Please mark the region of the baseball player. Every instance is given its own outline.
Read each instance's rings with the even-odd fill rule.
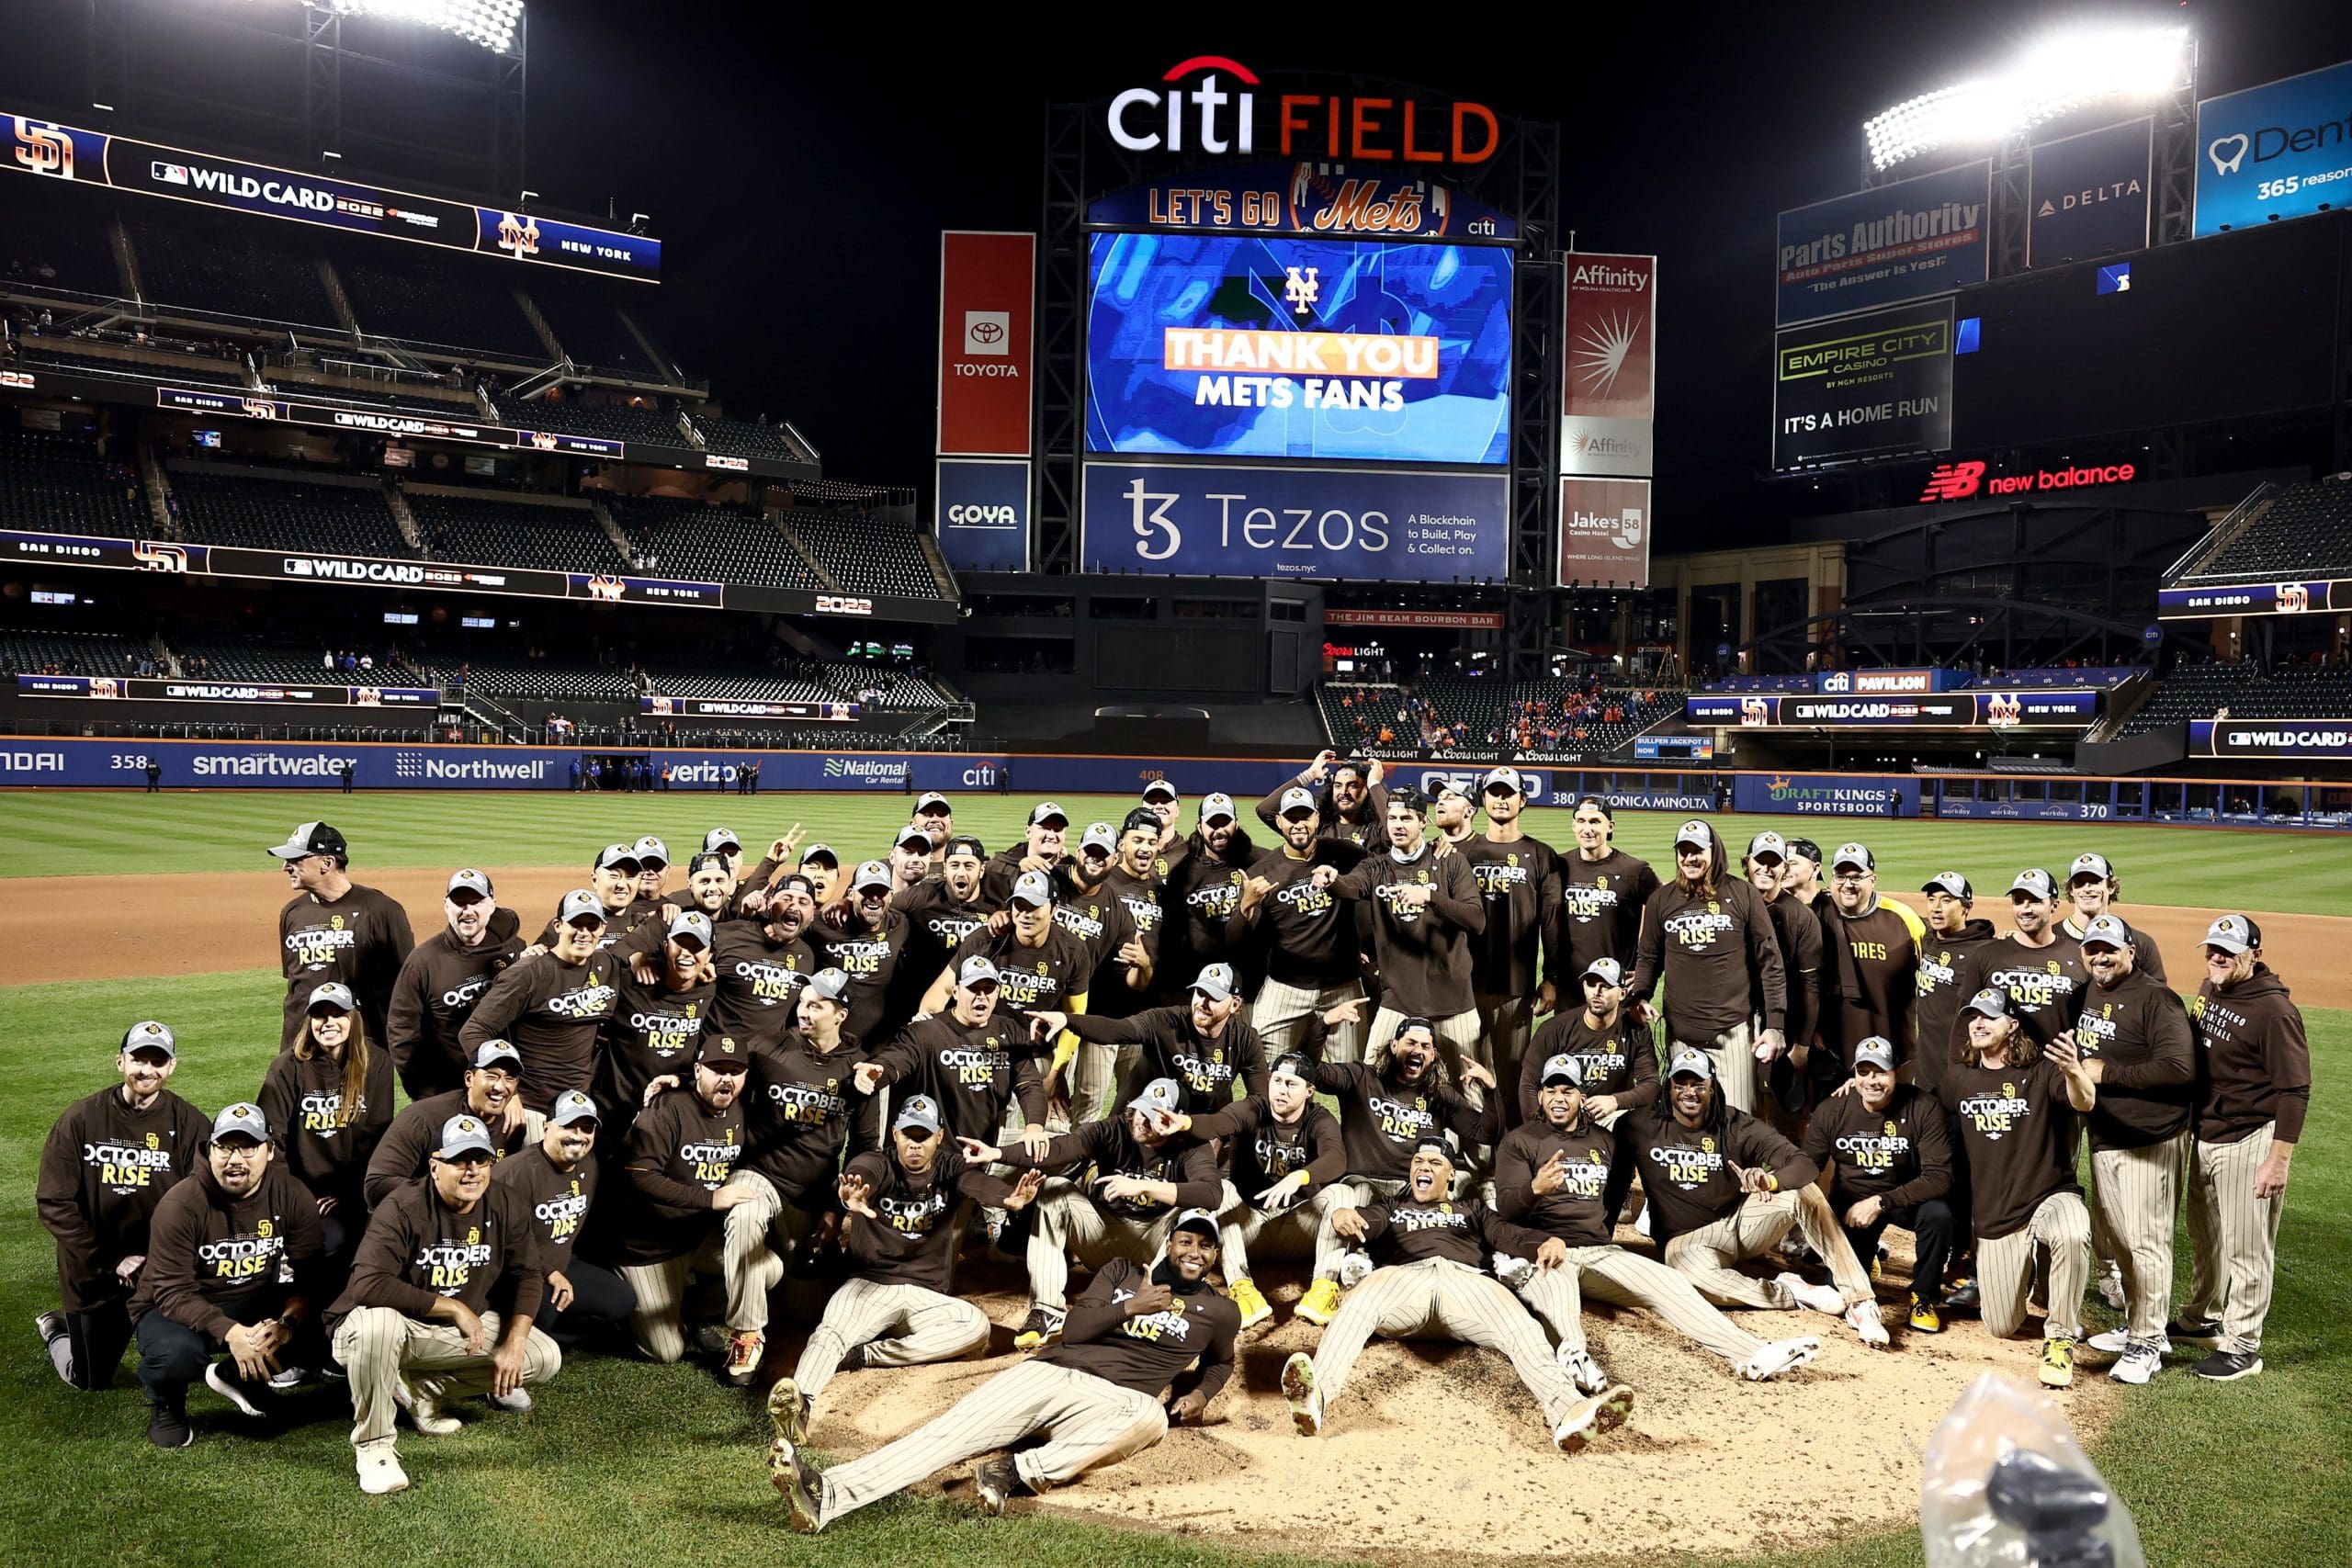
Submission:
[[[1168,920],[1160,958],[1164,974],[1197,973],[1200,967],[1221,961],[1236,968],[1240,993],[1252,996],[1262,975],[1240,960],[1228,936],[1232,918],[1259,851],[1238,821],[1231,796],[1216,792],[1202,798],[1195,828],[1165,872],[1161,895]]]
[[[2206,974],[2192,1007],[2199,1057],[2195,1143],[2188,1179],[2188,1223],[2194,1258],[2191,1290],[2170,1339],[2212,1349],[2193,1370],[2201,1378],[2226,1382],[2262,1372],[2261,1340],[2275,1277],[2277,1235],[2293,1155],[2304,1130],[2311,1092],[2310,1057],[2303,1021],[2282,981],[2262,961],[2261,929],[2250,918],[2233,912],[2211,922],[2202,949]]]
[[[919,1093],[900,1102],[887,1149],[865,1152],[851,1161],[839,1179],[836,1194],[846,1217],[842,1239],[852,1271],[828,1301],[794,1371],[769,1399],[783,1436],[796,1444],[804,1441],[815,1401],[843,1364],[858,1368],[896,1367],[977,1358],[986,1350],[990,1323],[978,1307],[952,1294],[955,1256],[967,1202],[1018,1211],[1034,1200],[1045,1178],[1034,1169],[1011,1185],[967,1163],[944,1134],[937,1102]]]
[[[1123,1019],[1042,1010],[1032,1014],[1033,1037],[1041,1041],[1069,1034],[1088,1044],[1134,1047],[1136,1058],[1122,1089],[1122,1099],[1132,1099],[1144,1084],[1165,1077],[1178,1083],[1182,1111],[1204,1114],[1228,1105],[1237,1092],[1263,1093],[1267,1073],[1263,1046],[1253,1029],[1238,1016],[1242,1010],[1230,964],[1209,964],[1195,976],[1185,1006],[1157,1008]],[[1057,1055],[1055,1073],[1063,1071],[1066,1057]]]
[[[361,1491],[373,1495],[405,1490],[409,1481],[396,1451],[395,1412],[401,1404],[420,1434],[443,1437],[459,1430],[460,1422],[441,1407],[450,1399],[475,1393],[503,1396],[549,1382],[561,1366],[561,1351],[533,1322],[546,1289],[539,1245],[526,1201],[514,1189],[492,1184],[492,1136],[481,1120],[465,1113],[448,1119],[435,1147],[427,1178],[400,1189],[375,1209],[348,1283],[324,1315],[336,1359],[346,1371],[356,1420],[351,1435]]]
[[[1763,903],[1781,960],[1786,998],[1783,1035],[1790,1048],[1766,1066],[1758,1106],[1768,1117],[1775,1119],[1801,1136],[1803,1112],[1808,1108],[1822,1003],[1824,923],[1812,908],[1785,891],[1786,841],[1781,834],[1767,829],[1753,836],[1743,862],[1744,875]],[[1760,976],[1750,998],[1757,1016],[1762,1015]]]
[[[1877,893],[1874,855],[1862,842],[1847,842],[1832,852],[1829,910],[1824,918],[1824,1004],[1820,1030],[1824,1052],[1814,1082],[1826,1090],[1850,1076],[1853,1051],[1863,1039],[1881,1039],[1901,1048],[1913,1038],[1912,1010],[1916,1000],[1918,952],[1926,934],[1924,922],[1907,907],[1882,899]]]
[[[467,1055],[459,1039],[465,1021],[492,982],[521,955],[524,946],[517,913],[496,904],[490,878],[480,870],[463,869],[450,876],[444,902],[445,929],[413,947],[397,975],[387,1010],[384,1039],[389,1056],[410,1100],[423,1100],[459,1086]]]
[[[650,1098],[650,1087],[657,1078],[679,1073],[693,1063],[716,991],[716,974],[708,957],[716,940],[710,917],[699,909],[688,909],[667,921],[658,952],[634,953],[616,976],[616,1000],[601,1031],[593,1099],[610,1111],[608,1153],[624,1156],[636,1115]]]
[[[876,1055],[878,1087],[903,1086],[932,1100],[941,1108],[944,1130],[956,1138],[993,1141],[1012,1109],[1020,1111],[1024,1146],[1032,1155],[1044,1151],[1051,1138],[1045,1126],[1046,1108],[1041,1071],[1027,1042],[1028,1025],[1024,1019],[996,1016],[1003,984],[994,963],[978,953],[962,960],[947,1007],[911,1023]]]
[[[365,1226],[364,1176],[393,1120],[393,1071],[389,1056],[373,1046],[349,988],[332,981],[312,991],[303,1031],[286,1052],[272,1059],[257,1103],[285,1157],[288,1171],[312,1195],[324,1254],[337,1269],[348,1262]],[[338,1275],[322,1275],[330,1289],[340,1289]]]
[[[1001,851],[987,863],[982,878],[982,897],[999,908],[1008,901],[1015,881],[1028,871],[1049,875],[1062,861],[1069,817],[1056,802],[1045,801],[1035,806],[1028,817],[1023,841]]]
[[[1115,858],[1102,883],[1102,893],[1125,906],[1134,929],[1133,943],[1101,961],[1089,988],[1089,1011],[1117,1017],[1128,1016],[1150,1005],[1153,979],[1159,965],[1164,913],[1159,875],[1154,868],[1159,853],[1161,819],[1150,807],[1136,807],[1123,820]]]
[[[362,1197],[368,1210],[379,1206],[393,1191],[429,1172],[430,1156],[447,1122],[463,1114],[481,1119],[491,1133],[493,1162],[539,1141],[545,1127],[542,1114],[522,1109],[522,1059],[509,1043],[490,1039],[477,1047],[460,1089],[410,1104],[395,1116],[368,1160],[362,1181]]]
[[[1369,1250],[1378,1266],[1352,1293],[1321,1337],[1313,1357],[1295,1352],[1283,1366],[1281,1383],[1299,1433],[1319,1436],[1363,1348],[1374,1333],[1396,1339],[1442,1338],[1481,1346],[1502,1353],[1543,1407],[1556,1449],[1577,1453],[1596,1436],[1622,1426],[1633,1404],[1632,1389],[1609,1385],[1589,1396],[1582,1394],[1517,1299],[1486,1270],[1490,1254],[1532,1259],[1540,1271],[1560,1269],[1568,1256],[1565,1242],[1505,1221],[1481,1201],[1453,1201],[1453,1153],[1440,1136],[1419,1139],[1411,1155],[1407,1191],[1382,1204],[1338,1211],[1332,1222],[1341,1236]]]
[[[396,900],[377,889],[352,883],[347,874],[349,850],[342,833],[324,822],[300,823],[287,841],[266,852],[280,860],[292,895],[279,915],[279,948],[288,987],[280,1047],[289,1043],[303,1025],[308,997],[317,985],[333,979],[345,984],[357,998],[372,1038],[385,1039],[388,1008],[395,981],[414,943],[405,908]]]
[[[1630,992],[1637,1021],[1648,1021],[1649,999],[1662,981],[1666,988],[1665,1014],[1668,1044],[1709,1053],[1720,1076],[1712,1079],[1731,1109],[1752,1113],[1757,1103],[1757,1060],[1772,1060],[1785,1051],[1786,978],[1770,919],[1752,886],[1726,876],[1726,852],[1720,838],[1704,821],[1690,820],[1676,832],[1676,878],[1652,896],[1645,908]]]
[[[1560,862],[1564,905],[1562,914],[1567,968],[1581,975],[1596,958],[1610,957],[1623,966],[1634,962],[1643,910],[1660,885],[1650,864],[1613,847],[1613,811],[1604,800],[1589,795],[1577,803],[1571,817],[1576,852]]]
[[[2037,1043],[2044,1043],[2072,1025],[2078,1010],[2077,998],[2086,980],[2078,943],[2063,933],[2053,918],[2055,889],[2048,872],[2030,867],[2016,876],[2009,894],[2014,930],[1973,953],[1958,971],[1959,993],[1972,998],[1988,986],[2002,990],[2011,1002],[2010,1015]],[[1964,1015],[1958,1022],[1954,1046],[1965,1048],[1969,1025]]]
[[[1114,1257],[1147,1265],[1159,1254],[1178,1212],[1199,1208],[1215,1214],[1231,1201],[1209,1144],[1182,1130],[1180,1089],[1173,1079],[1160,1078],[1146,1086],[1116,1118],[1088,1123],[1053,1139],[1040,1154],[999,1148],[976,1138],[961,1141],[966,1159],[1001,1164],[1013,1170],[1079,1168],[1077,1178],[1051,1178],[1039,1193],[1026,1254],[1032,1305],[1014,1340],[1015,1348],[1028,1349],[1058,1337],[1067,1315],[1066,1291],[1070,1257],[1097,1270]]]
[[[863,1040],[883,1030],[888,997],[912,928],[907,917],[891,906],[898,887],[889,866],[876,860],[860,863],[851,879],[851,902],[838,911],[828,910],[807,935],[821,966],[840,969],[850,980],[848,1033]]]
[[[922,999],[922,1013],[936,1013],[944,1008],[968,959],[987,958],[1002,988],[996,1007],[1019,1024],[1039,1009],[1075,1013],[1090,1010],[1088,954],[1083,942],[1057,923],[1053,883],[1044,872],[1023,872],[1011,889],[1000,925],[997,916],[963,941]]]
[[[1091,1469],[1116,1461],[1157,1443],[1171,1421],[1199,1421],[1233,1372],[1237,1316],[1233,1304],[1205,1284],[1218,1256],[1216,1217],[1195,1209],[1176,1217],[1164,1258],[1148,1269],[1120,1257],[1106,1262],[1065,1321],[1061,1341],[1000,1375],[922,1427],[862,1458],[818,1474],[802,1461],[784,1427],[797,1417],[790,1396],[770,1396],[779,1433],[770,1450],[769,1469],[796,1529],[812,1534],[849,1512],[902,1490],[940,1469],[1044,1431],[1046,1443],[976,1465],[975,1487],[983,1513],[1000,1516],[1012,1497],[1069,1483]]]
[[[1543,1121],[1543,1077],[1562,1056],[1575,1064],[1580,1112],[1607,1130],[1626,1113],[1653,1104],[1661,1091],[1657,1055],[1647,1030],[1633,1025],[1623,1006],[1624,978],[1617,960],[1606,956],[1594,959],[1580,977],[1583,1006],[1556,1013],[1538,1031],[1515,1090],[1522,1122]],[[1611,1216],[1617,1213],[1623,1192],[1612,1191]]]
[[[634,849],[639,866],[638,886],[634,902],[639,905],[660,906],[667,900],[663,888],[669,859],[665,842],[657,837],[649,834],[637,840]]]
[[[1666,1091],[1656,1103],[1626,1116],[1613,1130],[1620,1156],[1637,1170],[1665,1264],[1689,1276],[1703,1296],[1720,1305],[1785,1311],[1798,1305],[1843,1319],[1867,1347],[1885,1348],[1890,1342],[1867,1275],[1816,1184],[1816,1166],[1759,1119],[1725,1103],[1713,1078],[1714,1060],[1706,1050],[1679,1046],[1668,1065]],[[1739,1272],[1732,1266],[1770,1253],[1792,1227],[1828,1266],[1835,1284],[1817,1287],[1792,1271],[1765,1281]]]
[[[526,1108],[544,1113],[565,1089],[589,1089],[593,1081],[599,1032],[620,998],[616,980],[626,968],[626,959],[602,950],[610,932],[605,903],[590,889],[574,889],[560,905],[557,936],[548,951],[526,957],[508,968],[492,984],[460,1032],[460,1043],[470,1055],[490,1039],[509,1041],[523,1059],[523,1095]]]
[[[2064,1032],[2044,1047],[2020,1024],[2007,991],[1990,986],[1975,993],[1960,1013],[1969,1043],[1946,1081],[1957,1106],[1969,1169],[1982,1318],[1988,1334],[2007,1338],[2023,1324],[2037,1245],[2048,1253],[2049,1303],[2039,1380],[2051,1388],[2070,1386],[2087,1265],[2090,1221],[2075,1172],[2073,1117],[2091,1111],[2097,1093]]]
[[[264,1416],[269,1405],[266,1386],[278,1371],[279,1359],[300,1337],[316,1334],[316,1269],[322,1258],[317,1207],[310,1191],[275,1160],[268,1125],[255,1105],[225,1107],[213,1122],[204,1156],[190,1177],[166,1191],[151,1222],[149,1257],[130,1304],[141,1352],[139,1373],[151,1406],[148,1439],[159,1449],[186,1448],[195,1439],[185,1408],[187,1388],[199,1379],[249,1419]]]
[[[1470,791],[1460,780],[1449,774],[1442,777],[1430,796],[1430,824],[1433,842],[1442,842],[1452,848],[1460,848],[1474,833],[1477,802]]]
[[[1227,1149],[1227,1183],[1239,1199],[1219,1216],[1225,1276],[1244,1332],[1272,1318],[1272,1306],[1251,1278],[1252,1248],[1261,1256],[1314,1257],[1331,1213],[1352,1203],[1355,1192],[1342,1183],[1347,1157],[1338,1119],[1313,1100],[1310,1058],[1292,1052],[1277,1059],[1262,1090],[1212,1112],[1182,1116],[1182,1130]]]
[[[2119,1355],[2109,1374],[2113,1381],[2143,1385],[2160,1370],[2171,1295],[2174,1231],[2188,1155],[2195,1086],[2195,1051],[2188,1016],[2177,996],[2154,977],[2139,973],[2130,931],[2119,917],[2103,913],[2090,920],[2081,938],[2082,957],[2091,979],[2070,1038],[2086,1075],[2100,1092],[2086,1122],[2091,1152],[2093,1213],[2121,1262],[2127,1319],[2124,1330],[2091,1339],[2090,1348]]]
[[[632,944],[643,924],[658,917],[659,905],[641,905],[637,897],[641,869],[633,845],[616,843],[606,846],[593,859],[588,888],[604,918],[594,946],[598,953],[627,941]],[[566,899],[538,934],[536,945],[551,952],[560,944],[563,926],[571,922],[563,911]]]
[[[1369,850],[1383,842],[1387,818],[1387,793],[1381,784],[1384,770],[1382,762],[1354,758],[1340,761],[1337,752],[1326,748],[1294,780],[1279,784],[1259,803],[1255,813],[1271,829],[1283,830],[1277,813],[1287,813],[1286,799],[1291,789],[1323,790],[1319,796],[1309,795],[1317,818],[1317,836],[1342,840]]]
[[[1108,822],[1096,821],[1083,830],[1077,852],[1064,859],[1051,874],[1055,896],[1055,918],[1059,924],[1081,939],[1088,948],[1090,974],[1106,968],[1115,954],[1134,971],[1147,957],[1136,943],[1136,932],[1130,908],[1105,886],[1116,863],[1119,834]],[[1135,976],[1121,976],[1131,983]]]
[[[547,1119],[544,1134],[535,1145],[494,1163],[491,1180],[519,1193],[535,1225],[546,1281],[546,1293],[535,1323],[560,1345],[568,1348],[616,1333],[628,1322],[637,1306],[633,1291],[614,1270],[576,1256],[576,1245],[592,1210],[600,1182],[599,1162],[592,1156],[601,1131],[597,1108],[588,1096],[573,1089],[559,1096]],[[498,1404],[506,1408],[530,1408],[530,1395],[519,1389]]]
[[[893,897],[892,906],[909,917],[910,931],[899,963],[899,995],[893,999],[890,1017],[910,1016],[917,1009],[922,989],[945,966],[955,950],[1001,906],[981,897],[981,883],[987,854],[981,840],[968,834],[946,838],[936,858],[937,872],[914,888],[902,889]]]
[[[1807,908],[1816,908],[1827,897],[1819,885],[1819,876],[1825,862],[1824,852],[1816,842],[1807,838],[1792,836],[1786,840],[1787,857],[1782,879],[1786,891]]]
[[[1181,795],[1170,781],[1163,777],[1148,781],[1140,795],[1140,806],[1153,814],[1160,822],[1159,842],[1152,860],[1152,874],[1164,882],[1174,866],[1180,863],[1188,852],[1180,827],[1182,811]]]
[[[1566,954],[1560,950],[1557,915],[1564,897],[1560,857],[1551,846],[1527,834],[1521,820],[1526,803],[1524,780],[1516,769],[1503,765],[1487,771],[1479,787],[1488,826],[1483,834],[1463,838],[1454,850],[1469,866],[1485,908],[1485,928],[1472,942],[1474,1001],[1479,1017],[1480,1059],[1501,1084],[1515,1085],[1521,1077],[1535,1016],[1556,1014],[1561,1001],[1554,976],[1564,969]],[[1505,1127],[1518,1123],[1521,1108],[1509,1097],[1503,1108]]]
[[[929,877],[935,850],[927,829],[920,821],[911,821],[900,829],[888,855],[888,866],[892,876],[894,906],[897,894],[909,891],[922,885]]]
[[[955,836],[952,802],[946,795],[932,790],[922,795],[918,799],[911,818],[923,827],[935,850],[944,849]]]
[[[691,855],[686,863],[687,879],[683,904],[706,915],[715,926],[720,921],[738,917],[734,906],[737,885],[724,853],[705,851]],[[644,944],[647,950],[659,943],[648,940]],[[648,926],[646,935],[650,937],[657,928]],[[667,922],[658,929],[666,935]]]
[[[1805,1134],[1802,1153],[1823,1172],[1828,1199],[1857,1259],[1876,1259],[1880,1238],[1890,1225],[1908,1230],[1915,1237],[1915,1259],[1909,1298],[1910,1327],[1925,1333],[1941,1332],[1944,1270],[1961,1223],[1949,1200],[1952,1183],[1950,1137],[1944,1110],[1930,1095],[1894,1077],[1899,1056],[1890,1041],[1872,1036],[1856,1046],[1853,1088],[1827,1097],[1815,1111]]]
[[[747,873],[741,869],[740,843],[728,863],[736,874],[737,890],[731,913],[734,918],[755,918],[763,913],[777,872],[798,864],[798,846],[806,829],[797,821],[786,833],[772,840],[763,855]],[[706,842],[726,831],[715,829],[706,836]],[[725,834],[730,841],[734,835]]]
[[[1815,1359],[1819,1340],[1807,1337],[1768,1344],[1745,1332],[1702,1297],[1686,1276],[1650,1258],[1612,1245],[1612,1173],[1620,1162],[1611,1133],[1592,1115],[1580,1088],[1580,1058],[1560,1053],[1538,1066],[1538,1106],[1525,1122],[1504,1137],[1497,1155],[1498,1211],[1503,1218],[1563,1243],[1566,1258],[1557,1269],[1521,1270],[1517,1291],[1555,1332],[1556,1359],[1581,1393],[1598,1393],[1611,1382],[1589,1351],[1581,1320],[1582,1296],[1588,1292],[1612,1304],[1646,1307],[1679,1332],[1730,1361],[1738,1376],[1764,1382]]]
[[[829,844],[813,842],[800,852],[797,872],[810,883],[815,902],[820,908],[835,902],[841,895],[842,866],[839,855]]]
[[[122,1039],[116,1064],[120,1081],[68,1107],[52,1128],[44,1145],[37,1179],[37,1211],[55,1241],[62,1310],[40,1314],[36,1324],[60,1379],[77,1390],[95,1391],[109,1387],[133,1329],[128,1308],[148,1254],[152,1216],[169,1188],[194,1170],[209,1126],[200,1111],[165,1088],[176,1066],[175,1039],[168,1026],[150,1020],[132,1025]]]
[[[1227,951],[1240,954],[1240,968],[1265,975],[1252,1004],[1250,1022],[1271,1051],[1291,1050],[1315,1017],[1349,1000],[1364,998],[1352,910],[1314,882],[1314,872],[1323,863],[1350,870],[1362,853],[1355,846],[1321,834],[1319,816],[1311,792],[1295,785],[1280,795],[1277,828],[1282,842],[1252,862],[1227,930]],[[1329,1048],[1331,1060],[1362,1061],[1361,1025],[1342,1025]]]
[[[1367,900],[1373,911],[1373,945],[1384,988],[1365,1047],[1376,1055],[1408,1017],[1430,1020],[1451,1068],[1466,1081],[1464,1059],[1485,1065],[1472,982],[1472,942],[1485,931],[1487,915],[1473,872],[1459,854],[1438,855],[1424,838],[1426,806],[1418,792],[1401,788],[1387,796],[1386,851],[1369,853],[1354,870],[1342,874],[1334,865],[1318,865],[1310,874],[1314,883],[1345,904]]]
[[[780,878],[763,899],[758,919],[724,921],[715,929],[711,952],[716,987],[705,1027],[756,1045],[774,1043],[794,1021],[796,996],[820,966],[805,934],[816,915],[815,886],[805,876],[795,872]]]
[[[631,1134],[614,1224],[591,1235],[591,1240],[637,1296],[629,1326],[640,1352],[657,1363],[675,1363],[684,1352],[684,1296],[689,1278],[720,1276],[726,1283],[725,1322],[730,1337],[722,1371],[731,1386],[749,1386],[764,1351],[769,1292],[782,1280],[784,1263],[767,1245],[767,1221],[782,1205],[764,1177],[737,1168],[745,1148],[745,1114],[741,1098],[752,1051],[733,1037],[705,1034],[690,1089],[663,1095],[639,1116]]]
[[[2061,933],[2081,942],[2089,923],[2104,913],[2123,920],[2115,908],[2120,900],[2120,878],[2106,856],[2087,852],[2073,861],[2065,886],[2071,911],[2061,926]],[[2159,950],[2152,935],[2123,921],[2134,951],[2133,969],[2162,985],[2168,984]]]
[[[1967,877],[1958,872],[1941,872],[1922,885],[1927,931],[1920,943],[1913,1011],[1916,1044],[1912,1058],[1915,1083],[1940,1099],[1940,1081],[1955,1056],[1951,1044],[1958,1009],[1971,993],[1959,990],[1961,967],[1972,953],[1997,940],[1991,921],[1973,917],[1973,888]],[[1955,1172],[1955,1212],[1965,1213],[1964,1173]]]

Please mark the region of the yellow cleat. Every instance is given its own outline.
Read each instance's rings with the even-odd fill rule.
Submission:
[[[1940,1303],[1924,1299],[1915,1292],[1910,1298],[1909,1325],[1916,1331],[1932,1334],[1941,1332],[1943,1325]]]
[[[1296,1310],[1296,1316],[1317,1325],[1329,1325],[1340,1306],[1340,1290],[1336,1280],[1326,1279],[1315,1280],[1303,1297]]]
[[[2052,1388],[2064,1388],[2071,1385],[2074,1376],[2073,1356],[2074,1341],[2066,1337],[2045,1339],[2039,1379],[2043,1385]]]
[[[1239,1329],[1246,1331],[1269,1320],[1272,1314],[1272,1305],[1251,1280],[1246,1278],[1232,1281],[1229,1290],[1230,1298],[1240,1312]]]

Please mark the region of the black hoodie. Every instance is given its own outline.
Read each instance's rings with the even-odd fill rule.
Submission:
[[[1996,931],[1989,919],[1969,919],[1959,934],[1951,937],[1930,927],[1919,942],[1916,982],[1914,1070],[1917,1087],[1942,1100],[1940,1087],[1955,1062],[1955,1027],[1959,1010],[1970,998],[1959,989],[1959,976],[1964,960],[1996,939]],[[1947,1111],[1957,1109],[1947,1102]]]
[[[1710,834],[1712,893],[1686,888],[1679,875],[1664,883],[1645,905],[1634,972],[1629,982],[1629,1000],[1647,1000],[1663,979],[1667,1027],[1671,1041],[1702,1044],[1749,1021],[1760,1006],[1764,1029],[1783,1030],[1787,1002],[1786,976],[1766,905],[1747,883],[1728,876],[1721,834]]]
[[[2275,1140],[2290,1144],[2301,1141],[2311,1094],[2310,1055],[2302,1017],[2278,976],[2257,961],[2253,976],[2224,992],[2207,979],[2189,1006],[2198,1044],[2197,1137],[2202,1141],[2220,1144],[2239,1142],[2272,1122]]]

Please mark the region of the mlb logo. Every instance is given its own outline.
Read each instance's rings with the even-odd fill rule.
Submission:
[[[187,186],[190,183],[188,172],[185,165],[157,161],[151,164],[151,175],[159,182],[171,185]]]
[[[979,356],[1007,356],[1010,353],[1010,312],[1003,310],[968,310],[965,312],[964,348],[966,355]]]

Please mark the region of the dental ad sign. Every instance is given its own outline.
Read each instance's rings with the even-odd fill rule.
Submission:
[[[2200,102],[2198,112],[2193,237],[2203,237],[2265,222],[2342,209],[2352,197],[2352,61]]]

